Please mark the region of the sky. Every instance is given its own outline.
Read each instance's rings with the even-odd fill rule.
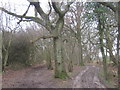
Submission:
[[[3,7],[9,11],[10,11],[19,15],[23,15],[27,9],[29,4],[30,3],[26,0],[0,0],[0,7]],[[48,9],[48,5],[47,1],[49,0],[41,0],[40,4],[42,8],[45,12],[48,11],[49,7]],[[34,16],[34,7],[32,6],[30,6],[29,10],[26,16]],[[13,20],[13,22],[12,20],[10,24],[12,24],[10,25],[9,26],[13,25],[12,26],[14,27],[12,28],[15,28],[17,23],[19,20],[15,21],[17,20]],[[22,26],[24,30],[26,27],[27,25],[28,27],[28,23],[22,23],[24,22],[20,23]],[[4,21],[4,25],[6,25],[6,21],[4,17],[3,23]]]
[[[11,8],[14,8],[15,5],[16,8],[16,12],[19,14],[23,14],[27,8],[29,4],[30,3],[26,0],[0,0],[0,6],[5,6],[6,3],[10,3],[11,4]],[[48,6],[47,2],[51,0],[39,0],[42,7],[44,11],[47,11],[48,10]],[[35,8],[30,8],[30,11],[29,9],[28,15],[34,15],[33,9]],[[110,1],[110,2],[114,1],[115,2],[120,1],[120,0],[93,0],[96,1]],[[86,0],[76,0],[79,1],[86,1]],[[52,0],[55,1],[61,1],[59,0]],[[91,1],[92,0],[88,0],[87,1]],[[67,0],[62,0],[65,1]]]
[[[10,4],[12,9],[14,9],[15,6],[16,9],[17,14],[23,14],[27,8],[29,4],[30,3],[26,0],[0,0],[0,6],[4,6],[8,4],[9,2]],[[47,6],[47,1],[49,0],[40,0],[41,3],[40,3],[44,11],[46,11],[48,9]],[[28,14],[29,15],[34,15],[34,11],[32,10],[34,10],[33,6],[31,6],[29,11]]]

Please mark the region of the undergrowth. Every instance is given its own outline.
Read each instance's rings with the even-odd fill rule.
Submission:
[[[114,85],[113,79],[112,81],[113,76],[111,72],[108,72],[108,80],[106,80],[104,74],[103,70],[102,69],[99,73],[99,78],[100,76],[101,81],[103,81],[103,82],[107,87],[108,88],[116,88]]]

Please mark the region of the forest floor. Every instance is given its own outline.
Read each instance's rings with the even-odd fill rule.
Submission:
[[[46,66],[44,65],[37,65],[35,66],[30,67],[26,68],[25,68],[21,70],[13,71],[15,70],[8,70],[3,74],[2,87],[5,88],[106,88],[106,87],[101,81],[99,78],[98,71],[99,73],[100,69],[98,66],[89,65],[80,67],[76,66],[74,67],[74,71],[71,73],[69,73],[70,77],[70,79],[63,80],[57,79],[54,78],[54,71],[52,70],[47,70]]]

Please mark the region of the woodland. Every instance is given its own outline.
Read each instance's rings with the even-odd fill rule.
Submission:
[[[2,77],[3,88],[120,88],[120,28],[120,2],[103,2],[78,2],[74,1],[72,2],[68,0],[66,1],[62,0],[58,1],[51,0],[42,5],[39,0],[25,0],[29,3],[18,6],[14,5],[13,6],[10,2],[8,3],[1,2],[0,11],[0,52],[0,63],[1,69],[0,74]],[[20,11],[16,10],[20,7],[24,8]],[[44,9],[43,5],[46,5],[46,9]],[[31,12],[31,15],[27,14]]]

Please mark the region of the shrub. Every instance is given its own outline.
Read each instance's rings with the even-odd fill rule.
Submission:
[[[30,65],[31,62],[34,58],[34,54],[36,50],[36,49],[34,45],[35,44],[30,43],[30,37],[29,39],[30,36],[25,32],[21,32],[17,33],[13,33],[12,36],[12,40],[9,51],[9,55],[7,63],[9,65],[16,63],[21,63],[26,65]],[[8,43],[4,43],[5,48],[6,47]],[[2,40],[5,40],[6,38],[7,36],[6,34],[4,38],[5,38],[5,39]],[[4,52],[3,55],[4,57]]]

